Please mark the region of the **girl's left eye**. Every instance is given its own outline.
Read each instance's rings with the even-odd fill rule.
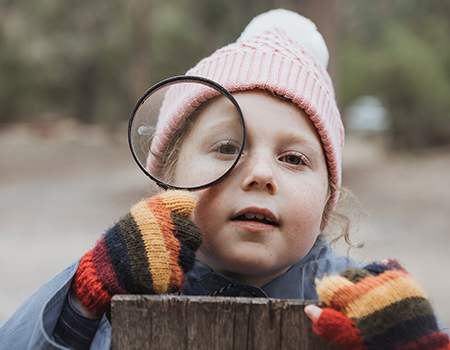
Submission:
[[[286,163],[290,165],[298,166],[299,165],[307,165],[307,159],[304,155],[300,154],[287,154],[280,157],[279,160]]]

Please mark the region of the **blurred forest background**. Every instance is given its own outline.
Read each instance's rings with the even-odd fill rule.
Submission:
[[[182,74],[200,59],[227,43],[234,41],[252,17],[271,8],[283,7],[297,11],[314,20],[325,38],[331,53],[330,73],[335,82],[340,109],[344,111],[359,97],[367,95],[378,97],[389,113],[392,147],[410,149],[437,146],[450,143],[450,46],[448,42],[450,31],[450,2],[446,0],[382,0],[372,1],[350,0],[213,0],[142,0],[122,1],[74,0],[69,3],[56,0],[31,1],[27,0],[2,1],[0,3],[0,125],[18,122],[47,122],[68,118],[84,123],[101,123],[111,127],[127,120],[130,110],[138,98],[149,86],[166,77]]]

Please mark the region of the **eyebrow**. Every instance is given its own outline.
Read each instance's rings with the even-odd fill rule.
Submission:
[[[240,122],[240,120],[239,119],[239,123],[233,122],[229,120],[225,120],[227,121],[223,121],[216,123],[211,123],[211,125],[207,124],[205,128],[205,130],[211,131],[215,131],[215,130],[219,131],[223,130],[227,130],[227,131],[235,129],[243,130],[243,126]]]
[[[317,156],[321,156],[321,150],[323,154],[325,153],[323,147],[322,143],[318,140],[307,135],[301,135],[301,134],[289,131],[287,131],[282,134],[283,141],[286,143],[293,144],[300,144],[307,147]]]

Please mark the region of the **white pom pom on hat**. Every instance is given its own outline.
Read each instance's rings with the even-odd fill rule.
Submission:
[[[306,49],[310,50],[321,64],[326,68],[328,67],[329,53],[326,44],[322,36],[318,31],[316,25],[309,19],[297,13],[283,9],[274,9],[254,17],[241,34],[236,42],[243,41],[261,34],[274,28],[283,30],[293,39],[300,43]]]
[[[273,92],[290,100],[306,112],[316,128],[322,143],[327,163],[330,180],[337,187],[341,185],[342,150],[344,139],[344,130],[339,111],[336,104],[333,85],[326,69],[328,58],[328,51],[324,41],[313,22],[298,14],[287,10],[278,9],[264,13],[254,18],[244,30],[238,40],[217,50],[211,55],[203,59],[185,74],[205,77],[218,83],[231,92],[259,89]],[[159,166],[157,159],[158,155],[163,153],[180,124],[201,104],[212,97],[211,93],[205,93],[205,89],[190,89],[183,90],[174,89],[166,94],[157,127],[158,134],[154,141],[147,165],[152,171]],[[339,194],[333,190],[331,194],[331,203],[336,204]]]

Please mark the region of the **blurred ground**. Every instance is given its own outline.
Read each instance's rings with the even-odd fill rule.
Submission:
[[[147,194],[148,181],[133,162],[127,147],[125,125],[118,134],[107,133],[99,127],[84,128],[67,121],[56,125],[18,126],[0,130],[0,320],[8,318],[19,305],[42,284],[78,258],[91,247],[100,234],[135,202]],[[363,250],[353,252],[352,256],[368,261],[393,257],[400,259],[425,288],[445,322],[450,325],[450,304],[447,299],[450,289],[450,280],[445,277],[450,268],[450,187],[448,183],[450,168],[450,150],[436,150],[413,156],[387,155],[376,140],[349,138],[344,156],[344,184],[356,192],[362,203],[363,213],[355,239],[367,243]]]

